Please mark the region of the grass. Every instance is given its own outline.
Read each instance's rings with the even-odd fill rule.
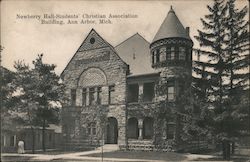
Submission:
[[[237,162],[249,162],[250,160],[250,154],[249,156],[247,155],[233,155],[232,157],[231,155],[230,161]],[[194,160],[196,161],[223,161],[223,160],[222,156],[216,156],[215,158],[210,158],[206,159],[200,158]]]
[[[22,156],[3,156],[5,157],[1,157],[1,161],[6,162],[25,162],[29,161],[32,157],[28,157],[24,156],[20,157]]]
[[[104,154],[104,158],[117,158],[134,159],[142,159],[155,160],[159,160],[176,161],[181,161],[186,159],[186,158],[185,154],[181,154],[172,152],[143,152],[137,151],[139,152],[125,151],[117,151],[113,152],[105,152]],[[101,153],[98,153],[94,154],[87,155],[85,156],[96,157],[101,157]]]

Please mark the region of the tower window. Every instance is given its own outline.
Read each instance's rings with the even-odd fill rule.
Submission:
[[[175,47],[171,47],[170,52],[170,60],[174,60],[175,58]]]
[[[156,52],[155,49],[152,53],[152,64],[156,63],[155,62],[155,58]]]
[[[179,47],[179,60],[185,60],[185,47]]]
[[[71,105],[74,106],[76,105],[76,89],[71,89]]]
[[[165,61],[166,59],[166,47],[162,47],[161,49],[160,47],[160,59],[161,61]]]
[[[159,50],[156,50],[156,63],[160,62],[160,57]]]

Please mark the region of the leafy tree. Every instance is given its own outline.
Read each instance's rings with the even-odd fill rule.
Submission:
[[[196,38],[200,43],[203,50],[200,50],[200,54],[208,58],[207,60],[201,61],[195,61],[195,66],[205,68],[208,70],[201,70],[201,68],[194,68],[198,75],[206,75],[208,79],[208,83],[207,100],[208,104],[212,104],[214,108],[213,110],[214,114],[213,122],[213,132],[216,136],[216,139],[222,142],[223,150],[223,159],[230,159],[230,141],[234,141],[237,136],[240,132],[240,123],[242,115],[238,108],[234,106],[245,85],[247,73],[237,73],[237,71],[243,69],[249,65],[245,58],[250,57],[245,52],[247,51],[248,37],[249,35],[247,31],[248,22],[245,22],[244,18],[246,14],[246,8],[244,8],[240,11],[236,10],[234,5],[235,1],[230,0],[225,4],[223,0],[215,0],[213,6],[207,6],[210,13],[211,14],[205,15],[205,19],[201,19],[203,26],[203,31],[198,30],[199,34]]]
[[[19,95],[20,103],[20,111],[27,113],[27,120],[33,131],[34,126],[42,126],[43,133],[42,136],[42,141],[43,151],[46,151],[45,144],[45,130],[48,124],[58,122],[60,102],[62,98],[61,97],[63,93],[64,86],[60,82],[60,78],[56,74],[54,70],[56,66],[43,63],[42,56],[44,55],[40,54],[37,59],[33,61],[34,68],[31,68],[20,61],[15,64],[15,69],[16,67],[18,77],[16,81],[16,84],[20,91]],[[34,133],[33,135],[33,150],[34,148]]]

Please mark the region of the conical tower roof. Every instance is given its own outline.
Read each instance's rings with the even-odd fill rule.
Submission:
[[[190,39],[189,35],[184,27],[176,15],[172,7],[172,5],[170,9],[170,10],[167,15],[167,16],[161,25],[159,29],[152,42],[154,42],[161,39],[175,37]]]

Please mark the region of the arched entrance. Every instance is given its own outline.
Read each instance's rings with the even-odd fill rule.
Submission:
[[[128,134],[127,132],[128,138],[134,139],[138,139],[139,133],[138,125],[138,121],[137,119],[133,117],[134,118],[129,118],[128,123]]]
[[[107,127],[106,131],[107,129],[107,135],[106,142],[104,143],[109,144],[117,144],[118,134],[118,124],[117,119],[113,117],[109,117],[108,120]]]

